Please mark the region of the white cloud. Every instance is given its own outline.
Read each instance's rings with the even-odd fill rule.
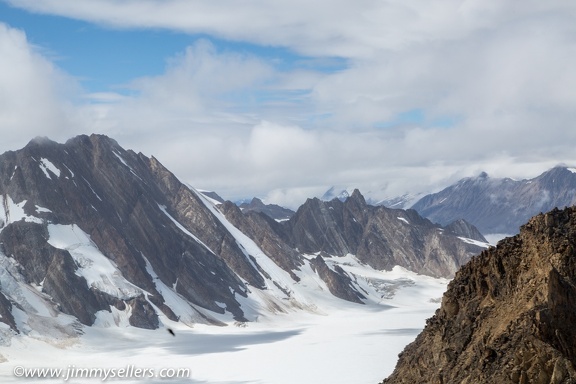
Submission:
[[[65,2],[53,0],[21,0],[12,4],[32,10],[82,19],[117,28],[161,28],[265,45],[282,46],[317,60],[343,58],[348,66],[333,72],[297,69],[280,69],[274,63],[252,54],[224,51],[207,41],[200,41],[169,60],[163,75],[136,79],[129,85],[131,97],[105,92],[88,95],[88,103],[74,112],[80,128],[109,134],[125,145],[155,156],[184,179],[201,188],[211,188],[227,197],[258,195],[293,204],[307,194],[333,185],[354,186],[391,195],[439,185],[485,170],[496,176],[530,177],[559,162],[574,163],[573,146],[576,141],[576,71],[576,5],[563,0],[511,2],[498,0],[408,0],[252,1],[239,6],[237,1],[147,0],[129,2],[116,0]],[[57,79],[63,76],[53,65],[30,47],[22,33],[6,27],[0,30],[0,56],[12,58],[0,63],[0,85],[18,95],[2,117],[31,128],[37,120],[50,122],[47,126],[65,126],[71,114],[63,106],[70,96],[61,97]],[[419,112],[415,120],[401,118],[409,111]],[[37,116],[22,113],[37,105]]]
[[[59,139],[66,139],[71,133],[71,120],[74,113],[73,101],[74,87],[74,81],[61,72],[48,60],[31,47],[22,31],[11,28],[0,22],[0,91],[0,132],[2,136],[2,150],[16,149],[24,145],[32,138],[39,135],[53,137]]]

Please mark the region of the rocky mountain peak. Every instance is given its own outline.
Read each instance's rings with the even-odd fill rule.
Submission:
[[[354,201],[362,205],[367,205],[364,197],[359,190],[360,189],[354,189],[353,193],[345,200],[349,200]]]
[[[518,235],[500,241],[497,247],[482,252],[458,271],[443,298],[441,307],[428,322],[423,332],[401,354],[395,372],[383,383],[576,383],[576,311],[576,207],[539,214],[522,227]]]
[[[291,245],[302,252],[311,254],[321,252],[336,256],[344,256],[350,253],[356,255],[360,260],[377,269],[390,269],[398,265],[417,272],[436,276],[451,277],[461,264],[474,254],[480,252],[482,248],[475,243],[463,241],[461,233],[457,234],[450,230],[446,231],[441,227],[422,217],[414,210],[397,210],[384,207],[368,205],[359,190],[355,190],[344,202],[338,199],[323,201],[317,198],[308,199],[285,225]]]
[[[426,195],[416,202],[412,207],[422,215],[442,225],[446,225],[457,219],[464,219],[478,228],[484,235],[493,234],[518,234],[519,227],[531,217],[541,212],[547,212],[555,207],[562,208],[576,203],[576,169],[561,165],[553,168],[532,179],[526,180],[515,180],[508,178],[491,178],[483,173],[477,178],[465,178],[437,193]]]

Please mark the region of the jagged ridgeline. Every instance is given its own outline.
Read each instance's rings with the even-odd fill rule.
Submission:
[[[576,383],[576,207],[539,214],[522,227],[519,235],[502,240],[497,246],[481,253],[458,271],[443,298],[441,307],[428,322],[423,332],[402,352],[394,373],[382,383],[480,383]]]
[[[49,329],[72,335],[84,325],[129,325],[146,328],[158,328],[162,316],[189,324],[200,323],[222,324],[229,317],[238,321],[252,321],[259,313],[311,309],[315,304],[298,281],[313,274],[335,297],[361,304],[371,299],[371,288],[359,277],[338,266],[335,260],[342,256],[351,257],[364,268],[390,269],[396,265],[427,275],[450,277],[467,260],[482,249],[474,228],[462,221],[443,228],[421,217],[414,211],[395,210],[367,205],[358,190],[346,202],[310,199],[287,221],[279,222],[260,212],[252,211],[243,212],[233,203],[214,204],[209,198],[181,182],[156,159],[123,148],[105,135],[77,136],[64,144],[37,138],[21,149],[0,155],[0,322],[14,332]]]

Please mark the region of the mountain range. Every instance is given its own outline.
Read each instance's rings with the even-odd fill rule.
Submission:
[[[155,158],[124,149],[114,140],[102,135],[81,135],[61,144],[42,138],[35,139],[22,149],[0,154],[0,342],[7,343],[16,333],[33,334],[62,338],[80,333],[85,326],[131,326],[150,329],[160,328],[163,318],[191,325],[198,323],[221,325],[228,321],[245,322],[254,320],[264,313],[279,313],[296,310],[316,311],[315,292],[319,291],[359,305],[378,300],[387,293],[387,282],[374,277],[377,271],[398,266],[430,276],[452,277],[459,267],[488,245],[474,226],[460,220],[443,227],[422,217],[415,210],[402,210],[368,205],[357,189],[345,201],[309,199],[287,220],[280,222],[256,210],[241,210],[235,203],[217,201],[183,183]]]
[[[508,178],[492,178],[483,172],[478,177],[465,178],[439,192],[422,197],[410,207],[434,222],[447,224],[459,218],[464,219],[474,225],[484,234],[517,234],[520,226],[533,216],[543,212],[547,212],[556,207],[561,208],[574,205],[576,201],[576,169],[564,166],[557,166],[532,179],[522,180],[515,180]]]
[[[542,212],[547,212],[556,207],[561,208],[574,205],[576,201],[576,168],[559,165],[532,179],[516,180],[509,178],[493,178],[484,172],[475,177],[464,178],[438,192],[428,194],[414,193],[382,199],[373,199],[369,193],[366,199],[370,204],[399,209],[413,209],[433,222],[445,225],[462,218],[476,227],[486,236],[498,239],[518,233],[519,227],[532,217]],[[337,198],[343,201],[350,195],[351,188],[343,189],[332,187],[321,198],[325,200]]]

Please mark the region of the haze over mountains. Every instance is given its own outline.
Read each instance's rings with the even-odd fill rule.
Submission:
[[[310,199],[302,205],[291,219],[280,223],[264,214],[248,210],[244,213],[231,201],[216,205],[201,193],[182,183],[156,160],[123,148],[105,135],[77,136],[61,145],[46,139],[35,139],[21,150],[7,152],[0,156],[0,192],[2,201],[0,233],[0,307],[3,341],[7,342],[14,333],[43,333],[57,338],[79,334],[84,326],[128,326],[151,329],[162,326],[163,319],[189,324],[220,324],[231,321],[254,321],[259,315],[297,310],[316,311],[315,291],[358,304],[380,301],[388,293],[389,283],[378,277],[378,270],[400,266],[415,272],[436,276],[451,277],[458,268],[486,245],[475,229],[463,221],[444,227],[432,223],[412,210],[396,210],[368,205],[357,190],[345,202]]]
[[[484,172],[475,177],[464,178],[438,192],[429,194],[416,193],[399,196],[376,201],[368,196],[367,200],[376,205],[383,205],[390,208],[413,209],[433,222],[445,225],[461,218],[477,227],[484,236],[496,234],[497,238],[518,233],[520,226],[533,216],[539,213],[549,211],[556,207],[561,208],[574,205],[576,201],[576,168],[561,165],[553,168],[532,179],[516,180],[509,178],[493,178]],[[344,199],[350,193],[346,189],[338,191],[332,187],[323,197],[327,199],[337,198]]]

